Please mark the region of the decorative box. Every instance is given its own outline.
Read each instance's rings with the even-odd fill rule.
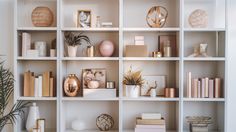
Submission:
[[[126,45],[125,56],[128,57],[148,57],[148,54],[147,45]]]
[[[86,98],[115,98],[116,96],[116,89],[83,89],[83,97]]]

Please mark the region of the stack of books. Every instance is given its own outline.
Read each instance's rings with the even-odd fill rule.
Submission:
[[[222,91],[221,84],[221,78],[211,78],[207,77],[203,78],[192,78],[192,73],[190,72],[188,72],[187,79],[187,97],[190,98],[220,98],[221,96]]]
[[[166,129],[165,120],[162,118],[160,113],[143,113],[141,116],[136,119],[136,123],[135,132],[166,132]]]
[[[23,95],[25,97],[55,97],[56,95],[56,93],[54,79],[52,76],[52,72],[49,71],[45,72],[41,75],[36,76],[35,77],[34,72],[28,71],[24,73],[24,78]]]

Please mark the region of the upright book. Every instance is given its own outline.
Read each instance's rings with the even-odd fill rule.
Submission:
[[[27,50],[30,50],[31,48],[31,34],[29,33],[23,32],[22,35],[22,57],[26,57],[27,55]]]
[[[42,96],[45,97],[49,97],[50,95],[50,78],[52,74],[50,71],[46,71],[48,72],[44,72],[43,75],[42,80],[43,78],[42,85],[43,83],[42,92]]]

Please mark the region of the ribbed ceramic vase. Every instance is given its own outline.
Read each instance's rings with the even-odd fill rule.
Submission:
[[[37,126],[37,119],[41,118],[40,117],[39,113],[39,109],[37,105],[36,107],[36,103],[32,103],[32,106],[29,107],[29,111],[26,123],[26,128],[28,132],[30,132],[34,129],[32,128],[36,128]]]
[[[141,92],[140,91],[140,86],[138,85],[127,85],[125,86],[126,88],[125,92],[126,90],[126,97],[136,98],[139,97]]]

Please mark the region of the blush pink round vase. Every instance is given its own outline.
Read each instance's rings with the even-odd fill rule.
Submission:
[[[115,47],[114,48],[114,43],[113,42],[108,40],[105,40],[101,42],[100,45],[99,49],[102,56],[105,57],[111,57],[113,55]]]

